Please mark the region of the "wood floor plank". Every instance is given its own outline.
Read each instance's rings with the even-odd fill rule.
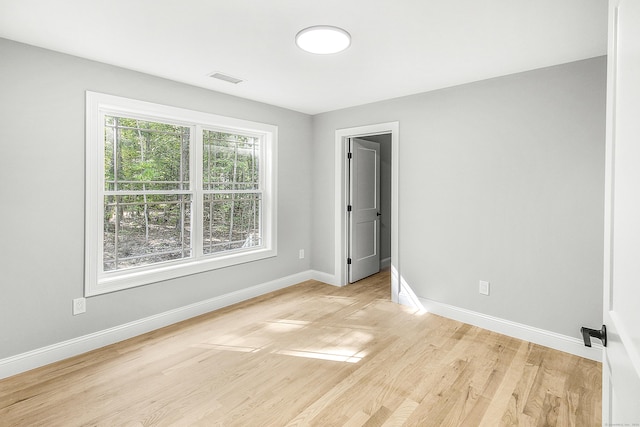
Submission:
[[[401,404],[390,416],[382,425],[384,427],[398,427],[402,426],[415,410],[418,407],[419,403],[414,401],[410,399],[405,399]]]
[[[363,426],[370,418],[372,416],[362,411],[358,411],[346,422],[343,425],[343,427],[359,427]]]
[[[0,426],[8,426],[365,426],[601,426],[601,364],[389,302],[390,274],[386,271],[341,289],[315,281],[309,281],[81,355],[0,381]]]
[[[514,391],[520,379],[526,363],[526,355],[528,351],[528,343],[523,341],[518,341],[518,348],[516,354],[508,367],[505,367],[505,374],[498,388],[492,396],[489,392],[482,397],[491,401],[482,417],[478,427],[494,427],[506,412],[511,400]]]

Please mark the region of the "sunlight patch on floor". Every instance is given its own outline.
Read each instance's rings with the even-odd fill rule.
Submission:
[[[225,345],[217,344],[204,343],[193,346],[195,347],[217,350],[230,351],[236,352],[251,353],[259,352],[262,348],[255,347],[239,346]]]
[[[274,351],[275,355],[276,354],[308,358],[314,359],[318,359],[330,361],[335,361],[351,363],[358,363],[366,355],[347,355],[331,353],[314,352],[310,351],[286,350]]]
[[[277,320],[273,320],[270,322],[278,323],[291,324],[298,325],[302,325],[302,326],[310,324],[312,322],[307,321],[291,319],[275,319]]]
[[[318,298],[330,300],[333,304],[334,303],[340,304],[346,306],[354,304],[358,301],[356,299],[352,297],[347,297],[331,295],[323,295],[325,296],[321,296]]]
[[[309,324],[309,322],[298,320],[277,320],[265,322],[265,328],[270,332],[289,332],[296,331],[303,328]]]

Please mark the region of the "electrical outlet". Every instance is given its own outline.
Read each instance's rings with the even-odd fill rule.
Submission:
[[[304,259],[305,255],[304,253],[304,249],[300,249],[299,252],[299,259]]]
[[[77,299],[73,299],[73,316],[84,313],[86,312],[86,298],[75,298]]]
[[[485,295],[489,296],[490,284],[490,283],[486,281],[479,281],[479,293]]]

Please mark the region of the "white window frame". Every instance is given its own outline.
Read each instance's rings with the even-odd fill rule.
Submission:
[[[277,126],[221,116],[217,115],[94,92],[86,91],[86,204],[85,235],[85,297],[93,296],[230,266],[277,256],[277,202],[276,198],[277,156]],[[103,272],[104,155],[105,115],[132,117],[154,121],[164,121],[191,128],[190,149],[190,189],[184,192],[192,195],[191,227],[192,257],[147,266],[108,272]],[[213,129],[259,137],[261,141],[261,155],[260,174],[262,193],[261,225],[262,231],[262,244],[255,248],[204,255],[202,246],[203,202],[203,168],[202,164],[203,148],[202,139],[203,129]]]

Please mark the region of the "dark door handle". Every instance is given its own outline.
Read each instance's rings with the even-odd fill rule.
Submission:
[[[377,216],[381,216],[382,214],[378,212],[377,211]]]
[[[583,336],[584,345],[591,348],[591,337],[597,338],[601,340],[604,347],[608,346],[607,345],[607,337],[606,326],[602,325],[602,330],[596,330],[584,327],[581,328],[581,332]]]

